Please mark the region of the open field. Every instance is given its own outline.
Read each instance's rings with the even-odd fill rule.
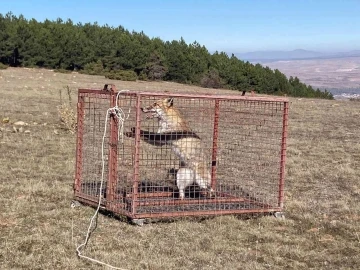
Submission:
[[[231,216],[225,216],[202,220],[184,219],[169,223],[154,223],[140,227],[103,215],[99,216],[98,227],[91,238],[84,254],[125,269],[356,269],[360,263],[360,102],[334,101],[291,98],[286,175],[286,219],[263,217],[248,219]],[[72,89],[73,105],[75,109],[77,88],[101,88],[111,81],[99,76],[55,73],[49,70],[8,68],[0,71],[0,120],[9,116],[10,124],[0,123],[0,206],[0,269],[105,269],[100,266],[78,258],[74,249],[82,242],[94,209],[89,207],[69,208],[73,195],[72,187],[74,175],[75,149],[75,135],[63,129],[58,116],[59,92],[68,86]],[[191,92],[202,93],[237,93],[225,90],[212,90],[166,82],[127,82],[113,81],[118,89]],[[29,124],[23,128],[30,132],[13,132],[13,122],[21,120]]]

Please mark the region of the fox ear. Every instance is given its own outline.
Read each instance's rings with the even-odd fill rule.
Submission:
[[[169,107],[173,106],[173,100],[175,99],[171,98],[168,98],[167,101],[168,108]]]

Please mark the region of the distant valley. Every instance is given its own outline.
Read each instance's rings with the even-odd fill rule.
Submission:
[[[360,56],[358,57],[335,58],[329,59],[296,60],[278,61],[274,61],[267,63],[262,63],[263,66],[267,66],[273,69],[278,69],[288,77],[293,76],[297,76],[302,81],[307,84],[309,84],[316,88],[325,89],[325,88],[338,97],[348,97],[360,95]]]
[[[286,53],[278,51],[270,57],[273,52],[259,52],[247,53],[247,56],[256,56],[260,59],[249,61],[255,64],[259,63],[264,66],[268,66],[272,69],[278,69],[288,77],[293,76],[293,77],[297,76],[303,83],[309,84],[316,88],[325,89],[329,90],[337,98],[360,97],[360,50],[356,51],[326,55],[321,53],[302,50],[294,50],[296,51],[284,52]],[[301,57],[303,59],[291,59],[294,57]],[[304,59],[305,55],[307,55],[308,59]],[[246,59],[239,57],[241,59],[246,61]],[[266,57],[267,59],[260,57]]]
[[[243,53],[235,53],[234,55],[238,58],[245,61],[262,63],[283,60],[303,60],[324,59],[342,58],[355,57],[360,57],[360,50],[356,50],[344,52],[340,52],[326,53],[306,50],[300,49],[289,51],[258,51]]]

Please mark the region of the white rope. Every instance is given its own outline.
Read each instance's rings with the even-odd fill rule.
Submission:
[[[76,248],[77,255],[81,258],[83,258],[91,261],[108,267],[112,269],[123,270],[127,270],[125,269],[116,267],[92,258],[81,254],[81,249],[86,247],[90,237],[91,233],[96,229],[98,213],[100,209],[101,205],[102,197],[102,191],[104,179],[105,165],[104,145],[106,136],[108,119],[109,115],[113,114],[117,118],[119,122],[118,129],[118,137],[121,133],[121,139],[123,143],[123,131],[124,121],[129,118],[130,112],[130,105],[127,117],[125,119],[125,114],[122,109],[118,107],[118,100],[121,93],[129,91],[130,90],[122,90],[117,93],[116,99],[116,103],[114,107],[108,109],[106,113],[104,131],[102,139],[102,166],[101,181],[99,189],[99,198],[97,208],[95,212],[90,221],[90,223],[86,234],[85,241]]]
[[[118,137],[122,136],[121,137],[121,141],[123,144],[123,135],[124,121],[129,118],[131,107],[129,106],[128,114],[126,118],[125,119],[125,114],[122,109],[118,107],[118,103],[119,97],[122,92],[129,92],[129,90],[122,90],[118,92],[116,99],[116,103],[114,108],[113,109],[115,112],[115,114],[118,119],[120,123],[119,127],[118,128]]]

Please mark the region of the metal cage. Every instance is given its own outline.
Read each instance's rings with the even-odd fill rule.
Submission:
[[[113,89],[106,90],[79,89],[77,109],[77,132],[76,173],[74,187],[75,199],[86,204],[96,206],[101,195],[101,207],[116,214],[124,215],[132,219],[165,218],[184,216],[202,216],[232,214],[281,212],[283,208],[287,129],[289,104],[287,99],[267,97],[230,95],[205,95],[170,93],[130,92],[117,92]],[[161,99],[168,100],[186,122],[184,130],[168,133],[160,131],[158,119],[154,115],[158,112],[145,113],[143,108],[154,105]],[[182,146],[180,153],[190,152],[188,156],[177,153],[175,145],[181,140],[195,143]],[[179,171],[187,172],[190,179],[180,180]],[[199,167],[203,168],[206,181],[201,182]],[[178,191],[183,188],[183,198]],[[123,117],[119,119],[116,114],[121,113]]]

